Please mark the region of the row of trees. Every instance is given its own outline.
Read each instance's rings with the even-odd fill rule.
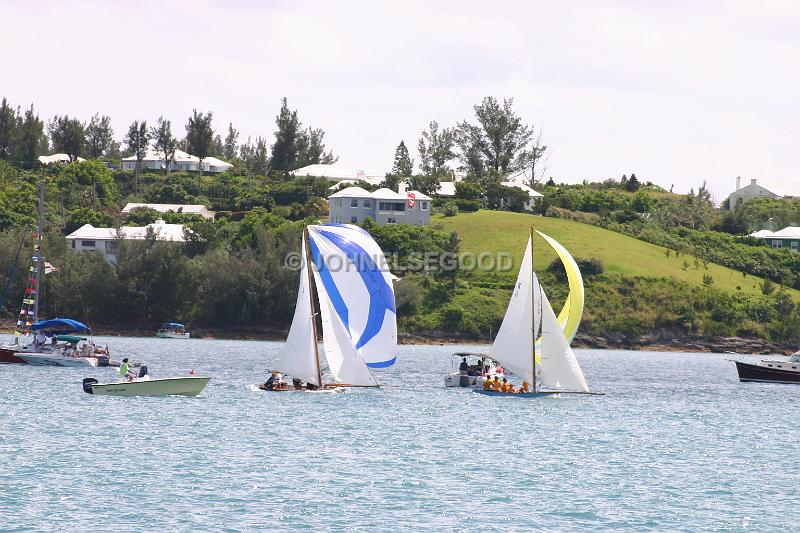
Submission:
[[[435,177],[439,181],[451,178],[454,170],[458,170],[479,181],[490,180],[498,181],[506,175],[519,172],[525,172],[531,187],[540,181],[545,170],[547,147],[542,142],[541,131],[536,132],[533,125],[526,124],[513,108],[513,98],[499,100],[493,97],[484,97],[482,102],[473,107],[475,122],[462,121],[452,128],[443,127],[436,121],[431,121],[418,140],[419,167],[422,175]],[[397,148],[391,173],[397,176],[407,177],[413,174],[414,165],[405,142],[401,141]]]

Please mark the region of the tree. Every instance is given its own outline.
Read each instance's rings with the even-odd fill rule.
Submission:
[[[389,189],[394,191],[398,190],[401,180],[401,176],[397,174],[391,173],[387,173],[384,178],[380,185],[380,187]]]
[[[269,160],[267,151],[266,140],[259,136],[256,140],[255,144],[251,143],[250,137],[245,144],[240,147],[240,158],[245,165],[247,171],[250,176],[257,175],[267,175]]]
[[[16,124],[16,112],[8,103],[5,97],[0,103],[0,159],[5,160],[12,159],[14,148],[14,140]]]
[[[325,152],[325,147],[323,140],[325,134],[322,129],[308,128],[298,136],[298,154],[295,167],[298,168],[313,164],[334,164],[338,159],[331,151]]]
[[[222,154],[225,159],[230,162],[236,157],[238,144],[239,132],[233,127],[232,123],[229,123],[228,132],[224,141]]]
[[[482,198],[483,194],[481,187],[476,183],[463,181],[455,183],[455,198],[467,200],[478,200]]]
[[[478,177],[493,170],[495,174],[504,175],[527,168],[535,158],[541,158],[546,148],[539,142],[533,151],[528,148],[534,133],[533,127],[525,125],[513,110],[513,98],[504,99],[502,105],[493,97],[486,97],[474,109],[478,124],[472,125],[465,121],[458,126],[462,162]]]
[[[209,112],[205,114],[199,113],[194,108],[192,114],[186,125],[187,137],[187,151],[198,158],[198,171],[201,175],[203,171],[202,161],[209,156],[213,146],[214,134],[212,126],[213,113]]]
[[[409,177],[406,182],[411,190],[415,190],[427,195],[435,195],[439,188],[439,181],[436,175],[418,175]]]
[[[101,116],[97,112],[92,118],[89,124],[86,128],[86,141],[89,158],[99,158],[107,153],[112,147],[114,143],[113,134],[113,130],[110,126],[110,116]]]
[[[37,160],[38,155],[40,155],[43,142],[46,144],[46,137],[44,134],[44,124],[35,113],[32,103],[31,106],[25,111],[24,116],[18,114],[17,119],[13,158],[17,161],[31,164]]]
[[[141,163],[147,153],[150,140],[150,133],[147,127],[146,121],[141,121],[135,120],[130,126],[124,140],[128,152],[137,159],[134,172],[134,177],[135,184],[138,188],[138,181]]]
[[[162,155],[165,167],[165,174],[169,175],[177,147],[178,141],[172,134],[171,129],[171,122],[161,117],[158,120],[156,126],[151,128],[150,135],[153,142],[153,147],[158,153]]]
[[[47,124],[54,150],[59,153],[63,153],[67,154],[72,162],[76,161],[79,156],[83,154],[85,142],[85,125],[76,118],[71,118],[66,115],[62,117],[56,116]]]
[[[272,147],[272,156],[270,165],[273,170],[287,171],[295,169],[295,164],[298,157],[298,140],[300,133],[300,124],[297,112],[289,110],[287,100],[284,96],[282,100],[281,110],[276,118],[276,122],[278,129],[275,133],[276,140]]]
[[[633,192],[638,191],[641,186],[641,184],[637,178],[635,174],[631,174],[630,178],[624,183],[623,187],[626,191]]]
[[[530,150],[530,161],[529,163],[531,171],[530,181],[528,185],[532,188],[534,188],[542,181],[543,177],[547,170],[547,163],[548,159],[547,154],[547,146],[542,144],[542,133],[541,128],[536,137]]]
[[[440,176],[450,172],[447,163],[456,157],[453,149],[455,142],[455,138],[453,130],[445,128],[439,131],[439,124],[435,121],[431,121],[427,131],[423,131],[419,140],[418,148],[420,159],[420,165],[423,174]]]
[[[409,152],[403,140],[396,148],[393,167],[391,173],[395,175],[405,177],[413,175],[413,166],[414,162],[410,157]]]

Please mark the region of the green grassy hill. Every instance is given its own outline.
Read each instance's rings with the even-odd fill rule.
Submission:
[[[442,224],[448,231],[456,231],[461,239],[461,250],[465,252],[509,252],[514,256],[515,264],[519,264],[531,226],[551,236],[562,244],[576,257],[585,258],[596,257],[602,260],[607,274],[620,274],[631,276],[672,278],[693,286],[703,286],[703,275],[711,275],[714,288],[731,293],[761,294],[760,286],[762,279],[751,275],[745,276],[740,272],[712,263],[695,262],[695,257],[684,255],[676,256],[673,251],[667,257],[665,248],[651,244],[605,229],[568,220],[518,213],[482,210],[451,217],[435,217],[435,221]],[[555,252],[538,236],[533,244],[536,270],[543,270],[555,257]],[[800,292],[793,289],[785,289],[795,301],[800,301]],[[513,272],[500,273],[500,275],[516,276],[516,267]]]

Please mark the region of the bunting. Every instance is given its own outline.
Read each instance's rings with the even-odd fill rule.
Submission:
[[[19,318],[16,324],[15,333],[15,337],[31,334],[31,327],[35,318],[36,311],[36,307],[39,296],[37,277],[38,272],[39,256],[41,252],[43,239],[41,233],[34,233],[34,254],[32,257],[32,264],[28,272],[28,276],[24,295],[20,309]]]

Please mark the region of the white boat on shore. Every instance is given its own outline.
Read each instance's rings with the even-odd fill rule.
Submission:
[[[147,375],[142,378],[137,378],[132,381],[124,381],[113,383],[100,383],[94,378],[83,378],[83,390],[90,394],[132,397],[133,396],[168,396],[172,395],[193,397],[198,395],[205,387],[211,378],[207,377],[192,376],[151,379]]]
[[[181,339],[190,339],[190,333],[186,330],[184,325],[179,323],[169,322],[171,323],[165,323],[156,331],[156,336],[160,338]]]

